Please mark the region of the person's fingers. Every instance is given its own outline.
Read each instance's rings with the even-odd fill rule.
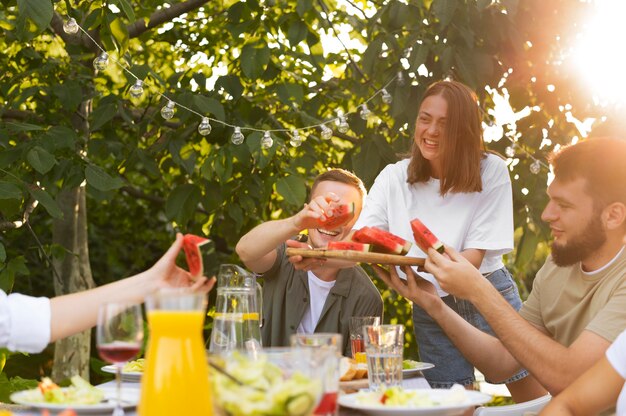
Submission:
[[[206,293],[208,292],[214,287],[216,280],[215,276],[214,276],[209,279],[206,276],[202,276],[194,282],[191,286],[192,291],[197,291]]]
[[[180,232],[176,234],[176,239],[165,253],[157,262],[157,264],[162,263],[174,263],[177,256],[179,252],[182,247],[183,240],[183,236]]]
[[[391,282],[388,271],[380,266],[372,263],[372,267],[380,279],[387,285],[391,287]]]
[[[464,257],[457,251],[453,248],[449,246],[445,245],[445,252],[451,260],[455,261],[456,262],[463,261]]]

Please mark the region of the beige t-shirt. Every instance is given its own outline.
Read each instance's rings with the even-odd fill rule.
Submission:
[[[611,342],[626,328],[626,251],[623,247],[616,257],[604,268],[594,273],[584,273],[579,263],[569,267],[557,267],[550,256],[536,276],[531,293],[519,312],[526,320],[548,331],[557,342],[568,347],[577,339],[584,330],[589,330]]]

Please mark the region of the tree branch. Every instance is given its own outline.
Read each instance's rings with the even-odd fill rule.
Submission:
[[[20,228],[25,224],[27,224],[29,219],[30,215],[38,205],[38,201],[35,199],[31,199],[28,203],[25,208],[21,221],[4,221],[0,222],[0,231],[4,231],[12,229],[16,229]]]
[[[129,37],[134,38],[139,36],[145,32],[162,24],[170,21],[174,18],[200,7],[209,1],[203,0],[188,0],[188,1],[172,5],[171,7],[162,9],[150,15],[148,25],[146,25],[143,19],[138,20],[127,27]]]
[[[4,119],[25,120],[29,119],[33,119],[39,122],[43,122],[43,118],[39,115],[33,112],[27,111],[10,109],[6,109],[0,113],[0,118]]]

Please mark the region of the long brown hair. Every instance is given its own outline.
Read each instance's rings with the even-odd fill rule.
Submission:
[[[482,192],[481,167],[481,160],[485,155],[485,148],[482,137],[482,130],[480,110],[476,94],[468,87],[457,81],[439,81],[429,86],[424,94],[422,101],[431,96],[441,96],[447,103],[447,112],[445,133],[439,144],[442,171],[440,179],[440,194],[468,192]],[[417,144],[413,141],[410,157],[407,182],[411,184],[429,181],[432,174],[429,161],[423,157]]]

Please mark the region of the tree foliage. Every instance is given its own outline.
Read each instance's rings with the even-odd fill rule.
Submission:
[[[20,0],[4,2],[0,12],[0,99],[0,230],[0,284],[3,289],[50,295],[52,286],[51,259],[75,255],[51,243],[52,220],[61,217],[60,192],[85,185],[87,190],[89,255],[95,281],[101,284],[144,269],[166,249],[176,230],[210,236],[213,242],[209,265],[212,273],[221,262],[237,262],[232,250],[239,237],[258,223],[291,214],[302,206],[310,180],[328,167],[343,167],[354,171],[370,186],[379,171],[409,149],[419,97],[429,83],[449,76],[466,83],[478,92],[487,124],[494,121],[492,91],[508,91],[513,112],[532,107],[529,116],[503,127],[505,134],[515,138],[522,149],[510,163],[513,181],[517,249],[508,262],[522,283],[532,277],[545,256],[548,233],[539,216],[544,205],[547,170],[530,174],[531,156],[544,161],[547,152],[581,134],[566,118],[566,109],[580,118],[599,115],[575,77],[553,63],[573,39],[572,27],[576,28],[589,5],[575,1],[457,0],[364,1],[314,0],[188,1],[172,4],[155,1]],[[145,81],[145,94],[137,100],[127,94],[135,80],[128,72],[111,63],[105,71],[94,71],[92,62],[101,52],[85,34],[67,35],[61,26],[70,15],[121,65]],[[351,129],[345,134],[335,130],[332,140],[323,140],[318,128],[300,132],[307,138],[300,147],[290,146],[290,129],[318,124],[337,117],[338,111],[345,112]],[[211,132],[206,138],[196,132],[200,117],[179,107],[172,120],[163,120],[159,111],[167,102],[164,95],[198,113],[228,124],[213,122]],[[388,319],[411,320],[403,302],[386,292]],[[242,146],[231,144],[232,126],[251,127]],[[260,147],[263,129],[285,129],[273,134],[274,144],[268,151]],[[359,106],[366,101],[375,116],[364,122],[358,115]],[[510,142],[505,138],[487,144],[502,154]],[[385,105],[379,92],[385,85],[394,100]],[[76,128],[78,122],[88,123],[87,131]]]

